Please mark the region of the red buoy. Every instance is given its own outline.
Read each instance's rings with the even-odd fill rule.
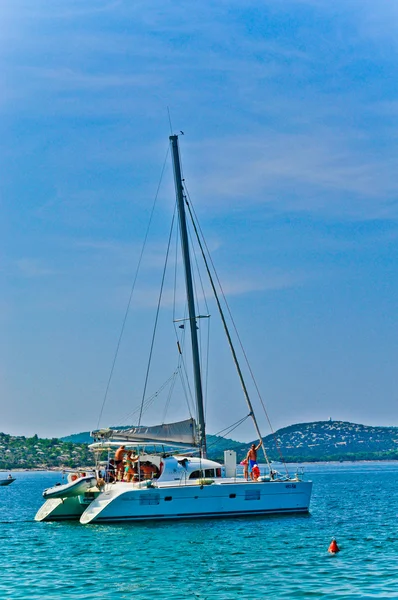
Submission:
[[[340,550],[335,539],[332,539],[332,541],[328,549],[328,552],[332,554],[335,554],[339,552]]]

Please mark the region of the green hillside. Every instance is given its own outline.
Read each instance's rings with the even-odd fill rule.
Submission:
[[[90,435],[90,431],[85,431],[87,432],[76,433],[78,434],[72,434],[68,436],[63,437],[60,439],[64,442],[69,442],[79,444],[90,444],[93,442],[93,438]]]
[[[278,430],[275,434],[281,454],[287,462],[335,461],[356,460],[398,460],[398,427],[374,427],[340,421],[321,421],[297,424]],[[93,440],[87,431],[62,438],[42,439],[35,436],[29,438],[0,433],[0,469],[33,468],[60,468],[93,465],[93,456],[87,445]],[[223,459],[223,452],[228,449],[236,450],[239,462],[246,454],[251,442],[245,443],[212,435],[207,435],[208,457],[217,460]],[[280,461],[280,455],[276,448],[273,435],[264,437],[264,444],[271,461]]]
[[[381,460],[398,459],[398,427],[381,427],[369,426],[341,421],[321,421],[308,423],[296,424],[279,430],[274,434],[281,452],[287,462],[335,461],[344,460]],[[273,436],[268,436],[263,439],[271,460],[279,460],[280,455],[276,449]]]
[[[57,438],[47,439],[40,438],[36,435],[32,437],[16,436],[0,433],[0,469],[10,470],[11,469],[52,468],[88,466],[93,464],[93,456],[86,444],[77,444],[63,441]]]
[[[398,427],[375,427],[341,421],[320,421],[292,425],[281,429],[275,432],[275,436],[269,435],[263,438],[267,452],[271,460],[279,461],[282,453],[285,460],[289,462],[335,461],[344,460],[379,460],[398,459]],[[207,439],[208,453],[209,457],[215,459],[222,459],[224,450],[231,449],[236,451],[240,460],[245,456],[251,442],[245,443],[208,434]],[[91,441],[89,431],[62,438],[66,441],[75,442]],[[275,438],[276,438],[280,452],[276,449]]]

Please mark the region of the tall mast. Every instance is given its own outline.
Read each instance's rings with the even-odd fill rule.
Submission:
[[[198,415],[199,437],[202,457],[206,459],[206,447],[205,424],[203,401],[203,396],[200,365],[195,306],[192,277],[189,247],[185,212],[184,195],[182,181],[178,142],[178,135],[173,135],[169,137],[171,145],[173,160],[175,185],[180,227],[180,233],[184,265],[189,319],[190,325],[193,365],[196,403]]]

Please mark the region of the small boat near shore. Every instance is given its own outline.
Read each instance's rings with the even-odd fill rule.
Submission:
[[[15,478],[10,474],[7,478],[3,479],[0,479],[0,486],[7,486],[14,482],[15,480]]]

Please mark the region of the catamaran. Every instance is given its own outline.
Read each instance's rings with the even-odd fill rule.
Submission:
[[[232,450],[224,451],[224,464],[207,458],[204,402],[197,325],[199,318],[195,301],[186,211],[187,201],[181,171],[178,136],[171,134],[170,139],[185,281],[191,349],[196,409],[196,418],[149,427],[139,426],[122,429],[100,429],[93,432],[94,442],[91,446],[98,457],[105,448],[109,452],[122,445],[125,450],[132,449],[134,453],[135,469],[131,478],[126,481],[120,480],[114,472],[111,478],[104,477],[98,468],[91,473],[70,473],[66,484],[52,487],[44,492],[45,502],[36,515],[36,521],[79,520],[83,524],[190,518],[234,517],[283,513],[305,513],[309,511],[312,483],[304,480],[302,474],[282,475],[272,469],[265,451],[264,455],[268,465],[268,472],[249,480],[237,475],[236,453]],[[210,271],[207,269],[210,281],[247,404],[258,438],[262,439],[260,430]]]

